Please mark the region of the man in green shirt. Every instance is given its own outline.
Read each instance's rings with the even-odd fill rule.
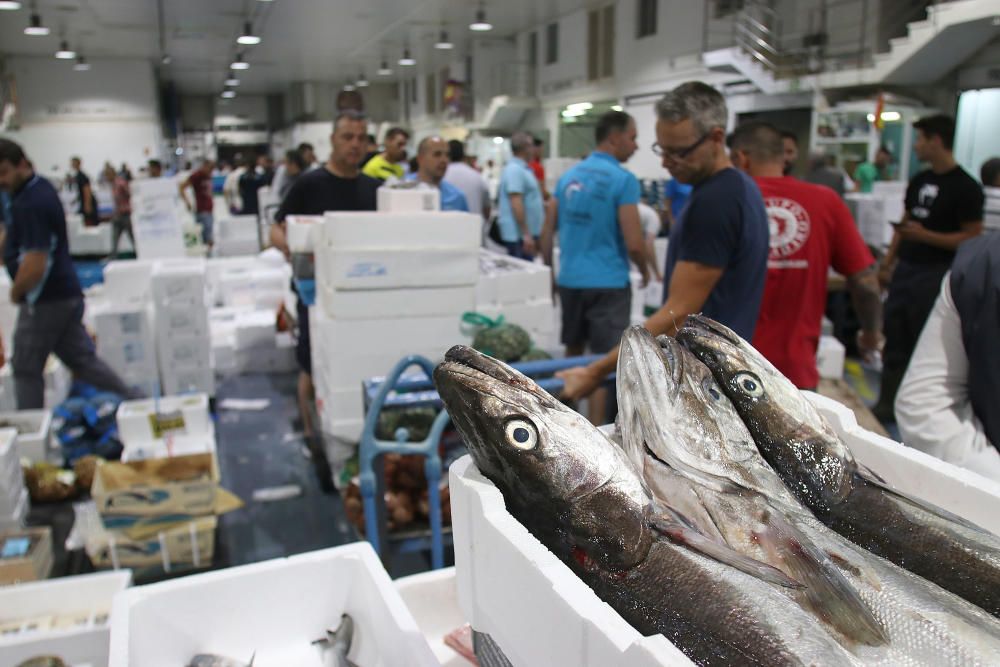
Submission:
[[[407,131],[399,127],[394,127],[389,129],[384,138],[384,151],[376,155],[366,162],[362,170],[365,175],[384,181],[390,178],[401,179],[405,176],[404,164],[407,156],[407,145],[410,135]]]
[[[885,146],[881,146],[878,150],[874,159],[874,163],[866,161],[858,165],[853,175],[858,191],[864,193],[868,193],[872,192],[874,182],[881,180],[886,180],[886,169],[891,163],[892,155]]]

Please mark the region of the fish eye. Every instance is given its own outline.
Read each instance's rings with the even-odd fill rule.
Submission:
[[[508,421],[505,427],[505,433],[509,444],[519,449],[526,450],[531,450],[537,445],[538,439],[538,434],[536,428],[531,422],[521,419],[516,418]]]
[[[737,389],[746,395],[752,398],[756,398],[762,396],[764,392],[762,384],[758,377],[751,373],[744,372],[736,375],[733,381]]]
[[[721,393],[715,383],[711,378],[706,378],[703,386],[705,391],[708,395],[713,401],[719,401],[721,398]]]

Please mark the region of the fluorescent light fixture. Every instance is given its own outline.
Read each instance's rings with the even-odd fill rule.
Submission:
[[[221,93],[221,97],[226,99],[230,99],[235,98],[236,94],[236,92],[232,90],[225,90]]]
[[[585,111],[589,110],[593,108],[593,104],[589,102],[581,102],[567,105],[566,108],[568,110],[576,110]]]
[[[356,87],[360,88],[369,87],[369,82],[363,73],[359,77],[355,83]]]
[[[68,60],[75,59],[77,55],[76,52],[70,49],[66,40],[61,40],[59,50],[55,54],[55,58],[59,59]]]
[[[46,36],[50,34],[50,29],[42,24],[40,15],[37,13],[31,13],[29,25],[24,30],[24,34],[30,36]]]
[[[232,87],[240,85],[240,80],[236,76],[232,75],[225,80],[224,85]]]
[[[242,53],[237,53],[235,60],[231,63],[230,68],[234,70],[246,70],[250,68],[250,64],[244,61]]]
[[[586,114],[586,110],[582,109],[567,109],[561,112],[561,116],[564,118],[572,118],[584,115]]]
[[[448,50],[453,49],[454,46],[452,42],[449,40],[447,31],[443,30],[440,33],[439,39],[437,43],[435,43],[434,48],[441,50]]]
[[[613,105],[609,108],[614,111],[621,112],[623,111],[623,107],[619,105]]]
[[[256,45],[261,42],[261,38],[253,33],[251,21],[246,21],[244,24],[244,28],[242,34],[237,39],[237,43],[244,45]]]
[[[8,10],[12,11],[17,10],[21,8],[21,3],[17,1],[13,0],[0,0],[0,10]]]
[[[869,122],[873,122],[875,121],[875,117],[874,113],[868,113],[866,117],[867,121]]]
[[[493,25],[487,21],[486,14],[484,9],[477,10],[475,19],[469,26],[470,30],[478,32],[485,32],[493,29]]]
[[[388,65],[387,61],[383,60],[380,67],[377,71],[377,75],[382,76],[387,76],[392,75],[393,71]]]
[[[896,111],[885,111],[880,114],[881,121],[888,122],[899,121],[901,118],[901,114]]]
[[[86,61],[85,57],[81,55],[77,59],[77,61],[74,65],[74,71],[89,71],[91,67],[89,63]]]
[[[401,66],[413,66],[416,64],[416,60],[412,58],[409,48],[405,48],[403,52],[403,56],[399,59],[398,64]]]
[[[504,140],[503,138],[499,136],[495,136],[494,138],[493,136],[493,143],[498,145],[503,144]]]

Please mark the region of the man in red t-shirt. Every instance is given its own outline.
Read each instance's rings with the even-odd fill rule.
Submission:
[[[541,190],[544,200],[548,201],[550,195],[546,187],[546,179],[545,170],[542,161],[542,157],[544,142],[541,138],[534,138],[531,159],[528,163],[528,166],[535,176]]]
[[[211,247],[213,243],[213,224],[212,173],[214,166],[213,160],[205,159],[197,169],[191,172],[187,179],[179,185],[180,194],[188,210],[194,212],[196,222],[202,226],[202,234],[204,242],[207,246]],[[187,196],[186,191],[188,187],[193,189],[195,197],[195,204],[193,209],[190,201]]]
[[[819,383],[816,355],[826,303],[828,274],[830,267],[847,277],[847,283],[861,327],[857,341],[861,355],[869,355],[881,347],[882,308],[875,261],[865,244],[845,204],[833,190],[783,175],[784,161],[781,133],[768,123],[750,122],[737,127],[732,139],[732,158],[737,166],[754,178],[762,193],[770,220],[770,251],[763,300],[752,344],[799,388],[814,389]]]

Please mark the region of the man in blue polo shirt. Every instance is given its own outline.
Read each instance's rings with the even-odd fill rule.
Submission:
[[[630,322],[631,291],[629,259],[633,259],[647,283],[648,272],[643,235],[637,206],[640,198],[640,186],[636,177],[621,166],[636,150],[636,127],[633,118],[622,111],[609,111],[598,119],[595,131],[596,148],[588,157],[565,173],[559,180],[555,192],[556,197],[542,235],[542,255],[550,259],[553,233],[558,229],[560,254],[560,267],[557,279],[562,315],[562,340],[568,357],[582,355],[588,348],[591,353],[604,354],[617,345],[623,332]],[[590,402],[590,419],[596,423],[604,423],[604,397],[596,391]]]
[[[448,149],[448,143],[442,138],[438,136],[431,136],[423,139],[418,145],[417,161],[418,170],[411,178],[427,186],[438,189],[440,193],[440,206],[442,211],[470,211],[465,195],[457,187],[443,180],[449,164]]]
[[[498,195],[499,207],[498,223],[502,240],[510,255],[526,259],[533,259],[543,223],[544,211],[541,191],[537,180],[526,161],[534,152],[534,138],[528,133],[518,132],[511,136],[512,159],[507,163],[502,171]]]
[[[10,293],[11,302],[21,304],[13,339],[14,347],[12,364],[19,410],[43,408],[44,399],[43,370],[49,355],[53,353],[80,379],[100,389],[110,391],[127,398],[139,397],[96,355],[93,343],[82,325],[84,306],[82,291],[68,249],[65,215],[57,192],[49,182],[35,174],[21,147],[12,141],[0,139],[0,188],[12,194],[11,217],[4,254],[4,262],[13,281]]]

